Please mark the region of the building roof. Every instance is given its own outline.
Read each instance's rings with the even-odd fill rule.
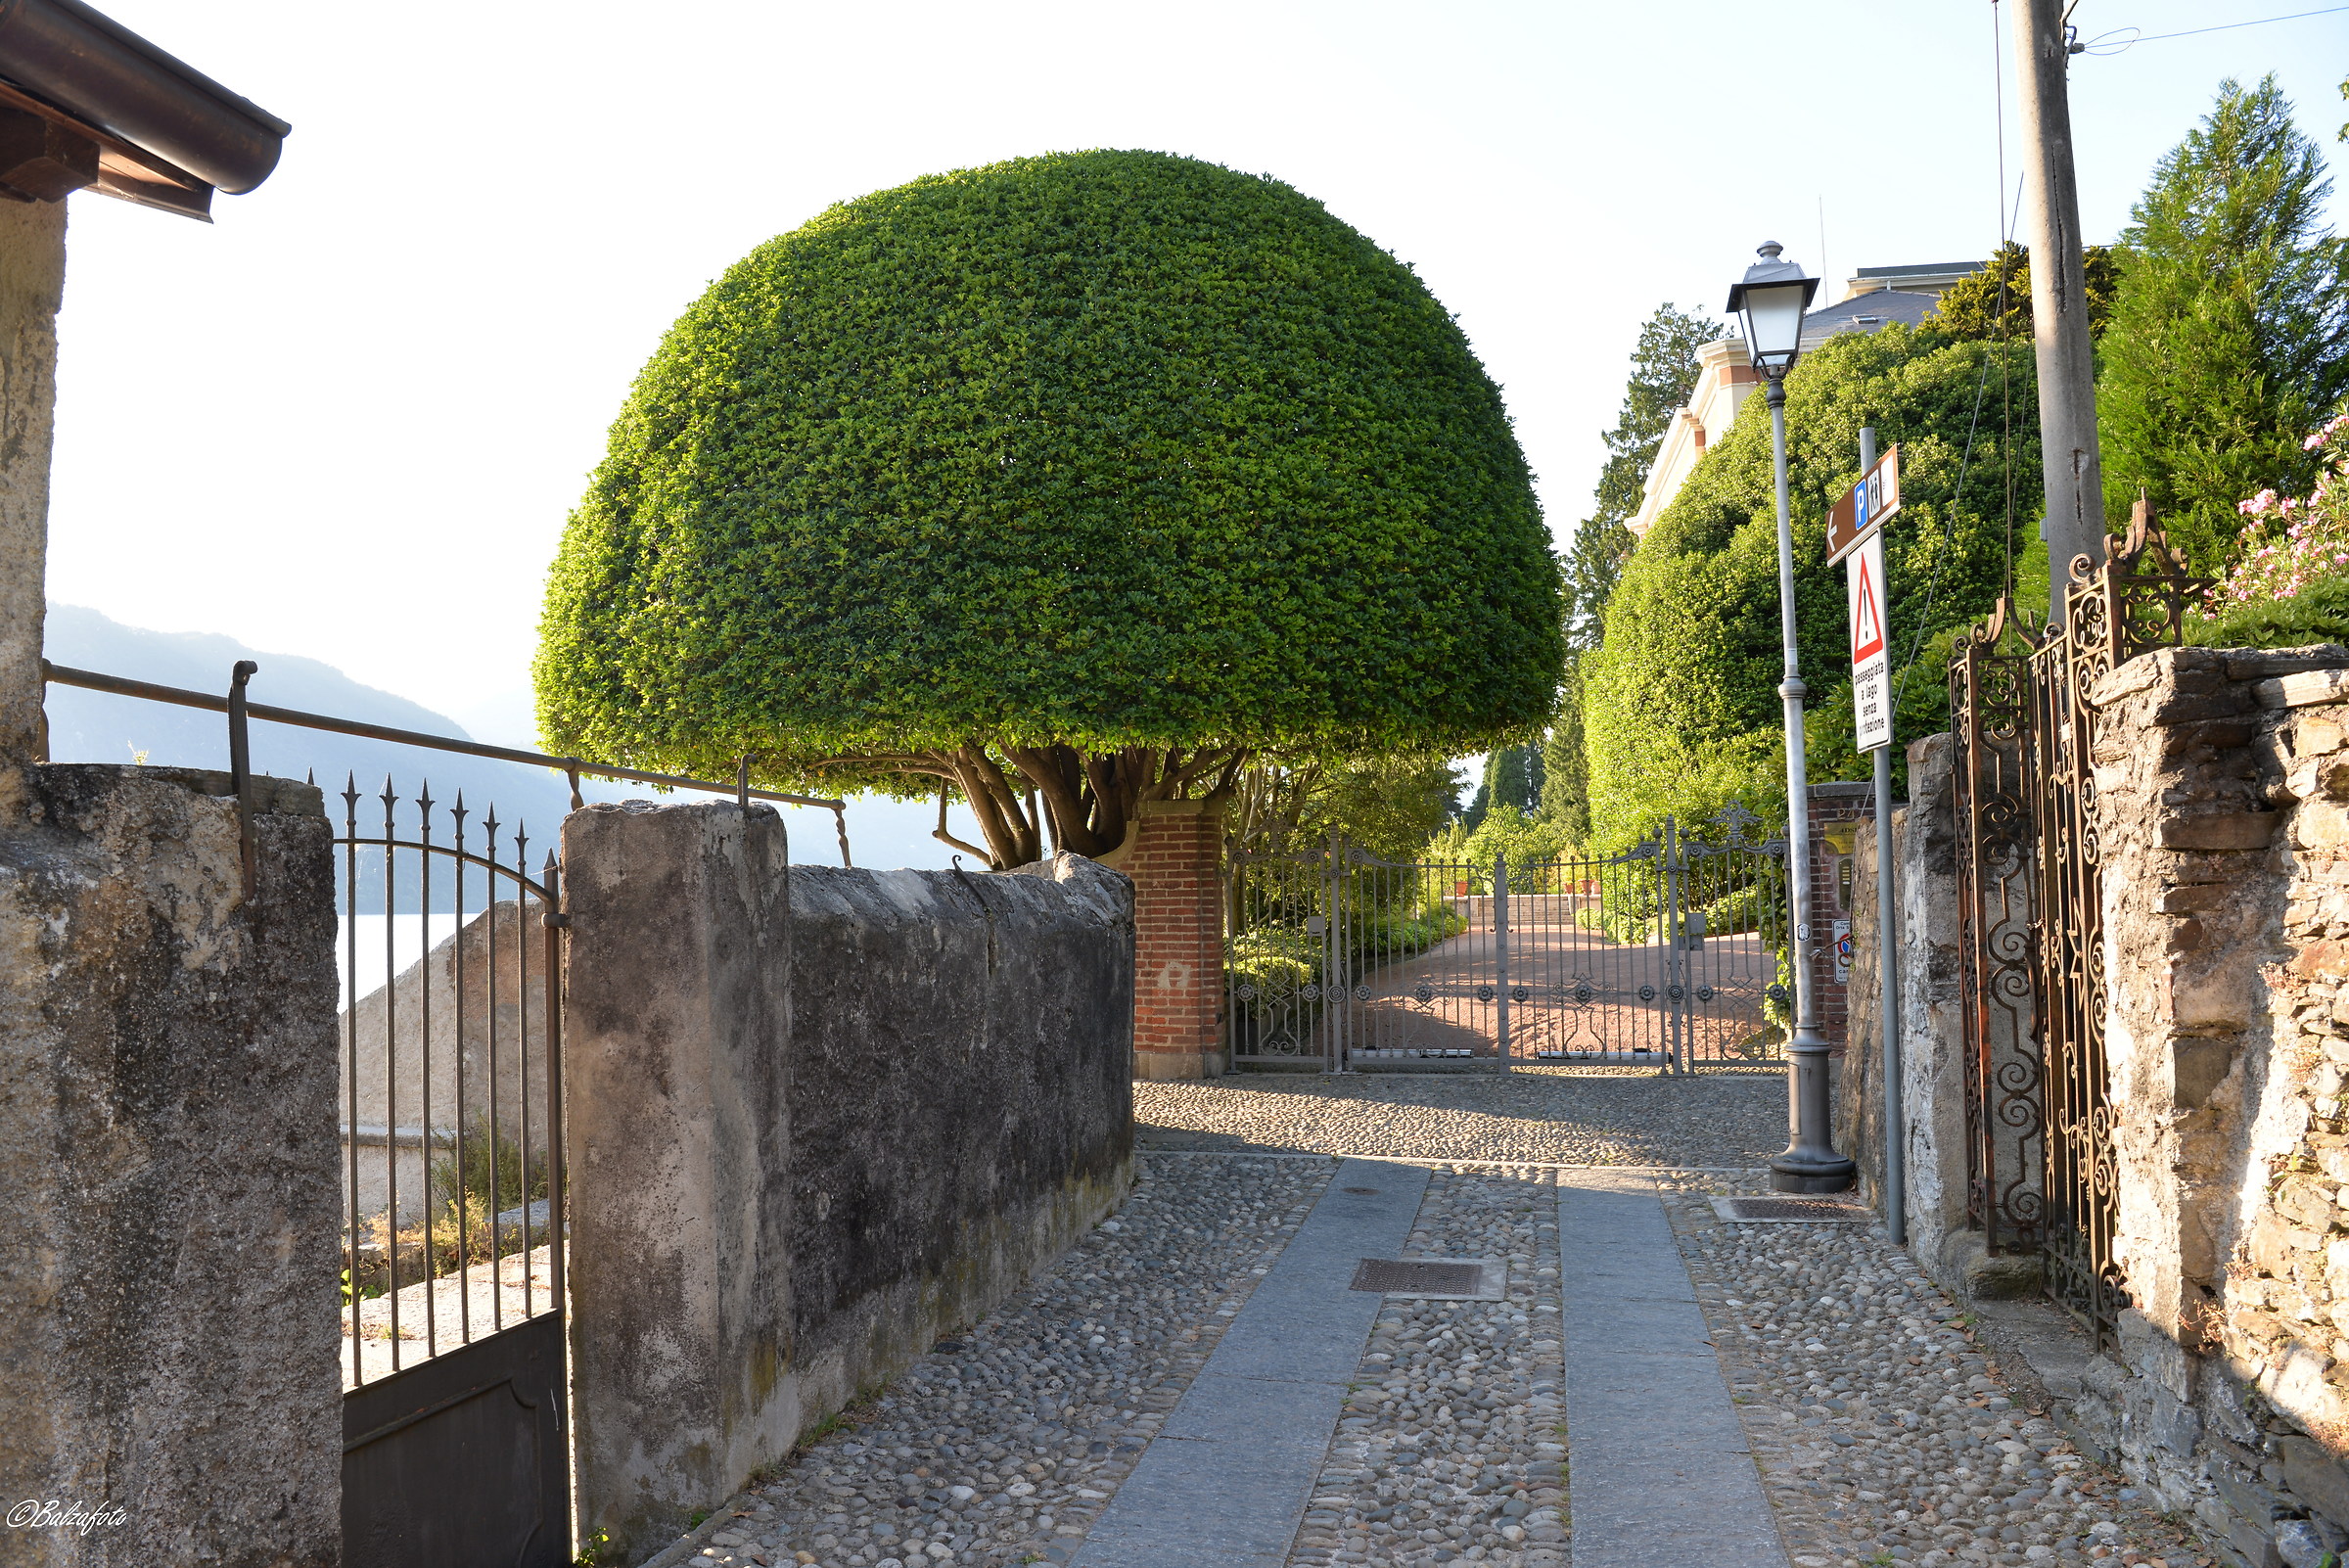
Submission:
[[[1935,311],[1939,301],[1938,294],[1883,289],[1856,296],[1811,312],[1805,318],[1802,336],[1805,347],[1827,337],[1850,331],[1873,331],[1887,323],[1897,321],[1913,327]]]
[[[1977,260],[1946,263],[1924,263],[1860,267],[1846,284],[1842,298],[1846,300],[1871,292],[1889,290],[1939,294],[1962,278],[1981,270],[1986,263]]]
[[[253,190],[274,171],[290,125],[77,0],[0,0],[0,194],[19,200],[56,201],[80,188],[208,221],[209,201],[214,189],[237,193]]]

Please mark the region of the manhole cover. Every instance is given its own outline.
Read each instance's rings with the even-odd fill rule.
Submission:
[[[1727,1222],[1866,1222],[1873,1219],[1871,1212],[1861,1205],[1833,1198],[1716,1196],[1710,1200],[1719,1218]]]
[[[1461,1297],[1473,1297],[1483,1295],[1485,1265],[1475,1262],[1459,1263],[1433,1261],[1361,1259],[1350,1286],[1351,1290],[1377,1293]]]

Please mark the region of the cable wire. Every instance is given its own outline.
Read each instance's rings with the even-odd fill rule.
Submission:
[[[2071,43],[2069,53],[2106,57],[2125,52],[2138,43],[2167,40],[2341,13],[2349,10],[2349,5],[2300,13],[2162,34],[2145,35],[2136,27],[2122,27],[2099,35],[2083,43]]]

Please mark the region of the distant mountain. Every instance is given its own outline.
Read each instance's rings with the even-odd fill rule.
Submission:
[[[261,668],[248,687],[252,701],[455,738],[471,738],[458,722],[416,702],[365,685],[317,660],[256,651],[224,634],[158,632],[124,625],[90,608],[52,604],[47,611],[46,656],[57,664],[199,691],[225,693],[235,662],[251,658]],[[314,771],[339,830],[345,818],[344,780],[355,773],[361,830],[380,834],[386,774],[396,781],[402,836],[415,824],[414,797],[427,779],[436,805],[436,840],[446,842],[449,807],[461,789],[473,825],[493,802],[501,824],[525,823],[536,864],[569,807],[568,782],[548,770],[255,720],[251,727],[255,768],[262,773],[299,779]],[[53,684],[46,697],[52,761],[131,763],[141,752],[149,764],[227,768],[226,720],[218,714]],[[859,865],[944,868],[952,852],[931,837],[936,805],[866,797],[849,803],[850,828]],[[833,819],[825,810],[786,808],[794,857],[824,864],[835,858]],[[583,779],[587,801],[653,795],[645,786]],[[361,868],[361,908],[380,908],[380,874]],[[951,812],[957,836],[977,843],[980,830],[959,802]],[[529,739],[498,735],[492,742],[528,745]],[[403,889],[401,908],[415,907]]]
[[[339,829],[345,819],[345,779],[356,779],[361,833],[382,834],[386,776],[393,781],[400,837],[414,836],[419,789],[429,780],[437,839],[445,842],[452,822],[448,810],[461,791],[474,843],[492,805],[501,824],[501,857],[512,857],[511,825],[524,823],[533,871],[569,808],[568,783],[549,770],[255,719],[250,729],[255,771],[298,780],[315,773]],[[247,689],[253,702],[461,739],[470,738],[456,722],[412,701],[358,683],[323,662],[253,650],[227,636],[205,633],[162,633],[120,624],[89,608],[53,604],[48,608],[45,654],[55,664],[201,691],[226,693],[234,663],[251,658],[260,667]],[[205,711],[53,684],[46,693],[51,761],[131,763],[227,768],[226,716]]]

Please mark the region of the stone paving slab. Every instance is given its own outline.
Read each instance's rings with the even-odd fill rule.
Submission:
[[[1681,1568],[1699,1561],[1713,1568],[1787,1568],[1787,1558],[1685,1268],[1652,1178],[1568,1171],[1559,1176],[1559,1243],[1562,1260],[1569,1479],[1575,1568]]]
[[[1351,1159],[1341,1164],[1310,1216],[1226,1331],[1216,1351],[1090,1531],[1073,1568],[1279,1568],[1289,1552],[1383,1297],[1348,1288],[1360,1258],[1397,1256],[1408,1235],[1429,1178],[1426,1170]]]

